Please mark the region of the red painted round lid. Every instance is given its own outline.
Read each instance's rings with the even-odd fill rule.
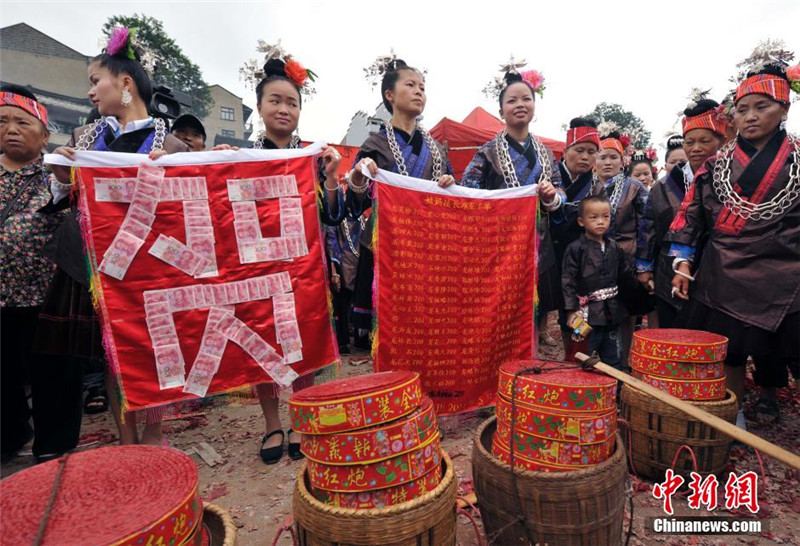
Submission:
[[[202,517],[202,509],[197,495],[198,475],[196,465],[190,457],[175,449],[161,447],[136,445],[108,447],[70,455],[64,463],[62,458],[29,468],[0,481],[0,526],[3,530],[3,544],[32,544],[45,513],[59,468],[63,465],[60,482],[45,528],[41,544],[132,544],[141,538],[145,544],[148,536],[159,538],[166,544],[172,539],[182,543],[197,525],[196,517]],[[176,517],[182,518],[180,528],[175,522]]]
[[[640,339],[654,342],[675,344],[680,345],[684,344],[715,345],[729,342],[725,336],[705,331],[685,329],[643,329],[635,332],[634,336]]]
[[[670,360],[674,362],[719,362],[725,360],[727,351],[728,339],[723,336],[705,331],[681,329],[647,329],[635,332],[632,341],[631,350],[643,356]]]
[[[418,373],[407,371],[392,371],[369,374],[341,379],[310,387],[291,395],[290,402],[300,404],[323,404],[354,397],[361,397],[408,384],[418,379]]]
[[[575,387],[599,387],[615,385],[616,379],[598,372],[591,372],[582,370],[579,365],[572,362],[548,361],[535,359],[523,361],[508,361],[501,365],[500,370],[501,374],[513,377],[517,372],[530,368],[539,368],[542,373],[528,372],[520,376],[528,382]]]

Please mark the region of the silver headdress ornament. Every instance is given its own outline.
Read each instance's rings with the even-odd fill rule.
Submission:
[[[392,63],[398,59],[393,49],[390,49],[390,55],[386,55],[378,56],[372,64],[364,68],[365,76],[368,81],[373,88],[377,86],[381,81],[383,77]]]
[[[695,108],[700,101],[708,99],[708,96],[712,89],[703,90],[695,87],[691,91],[687,98],[690,100],[687,104],[686,109],[691,109]]]
[[[263,80],[266,75],[264,71],[264,65],[269,61],[273,59],[277,59],[282,61],[287,64],[287,76],[299,86],[302,93],[307,96],[313,95],[317,91],[308,83],[315,81],[316,75],[313,71],[304,68],[298,63],[300,69],[306,71],[305,78],[300,75],[290,74],[291,68],[288,64],[292,61],[292,57],[281,45],[280,39],[276,44],[269,44],[263,40],[259,40],[256,48],[257,52],[263,54],[262,60],[252,59],[247,60],[239,69],[240,79],[247,82],[254,88]]]
[[[783,40],[769,40],[759,42],[758,46],[753,51],[747,58],[737,64],[738,73],[730,81],[737,84],[746,78],[748,73],[757,72],[769,65],[773,65],[786,67],[794,60],[794,53],[786,49]]]
[[[275,58],[282,59],[286,57],[286,51],[280,46],[280,40],[274,45],[268,43],[263,40],[258,40],[257,52],[264,54],[263,60],[259,61],[255,59],[248,59],[239,70],[240,79],[246,81],[254,88],[265,76],[263,68],[264,64],[270,60]]]
[[[504,73],[519,73],[519,69],[524,68],[527,64],[526,60],[524,59],[517,61],[514,58],[512,54],[506,64],[500,66],[500,71]]]
[[[363,69],[367,80],[373,88],[380,84],[385,74],[389,72],[394,62],[398,60],[397,56],[392,48],[389,55],[378,56],[372,64],[364,68]],[[427,73],[427,69],[418,69],[424,78]]]
[[[601,120],[598,124],[597,130],[601,138],[605,137],[613,132],[617,132],[622,133],[622,128],[616,123],[612,121]]]
[[[506,73],[519,73],[521,69],[525,67],[528,63],[523,59],[518,61],[511,55],[509,59],[505,64],[501,64],[499,69],[503,76],[496,76],[484,87],[482,91],[487,98],[497,98],[506,85],[505,79],[504,77]]]
[[[674,131],[668,131],[664,133],[664,137],[667,141],[672,140],[678,141],[678,140],[682,143],[684,139],[682,135],[677,133]]]

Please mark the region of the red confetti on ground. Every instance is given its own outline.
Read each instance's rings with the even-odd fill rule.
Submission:
[[[209,503],[220,497],[228,495],[229,493],[227,486],[223,484],[213,485],[206,493],[200,496],[204,503]]]
[[[107,429],[99,429],[99,430],[84,434],[79,438],[78,447],[94,443],[96,442],[100,444],[110,444],[117,440],[117,435]]]

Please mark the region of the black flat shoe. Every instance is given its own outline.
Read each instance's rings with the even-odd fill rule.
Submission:
[[[105,390],[105,387],[89,387],[83,406],[84,412],[86,414],[97,414],[105,412],[108,408],[109,404]]]
[[[64,454],[58,454],[52,453],[50,454],[34,455],[36,464],[40,464],[48,462],[54,460],[59,459]]]
[[[283,455],[284,451],[284,447],[283,443],[284,437],[284,432],[280,428],[265,435],[262,440],[262,448],[260,451],[260,455],[264,463],[270,465],[279,462]],[[271,437],[278,434],[281,434],[281,443],[280,445],[268,448],[263,448],[264,443]]]
[[[292,460],[300,460],[305,457],[300,448],[301,445],[300,442],[288,442],[288,451],[289,455]],[[292,434],[293,430],[290,429],[288,432],[288,436]]]

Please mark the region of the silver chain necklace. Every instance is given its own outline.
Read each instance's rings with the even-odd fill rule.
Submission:
[[[108,125],[105,115],[91,124],[89,128],[80,136],[74,148],[82,151],[89,150],[94,143],[104,132]],[[166,125],[163,119],[159,118],[154,118],[155,135],[152,146],[150,151],[161,151],[166,137]]]
[[[351,233],[347,219],[342,221],[343,229],[346,241],[351,251],[355,256],[359,258],[360,254],[358,247],[360,245],[356,245],[352,242]],[[366,220],[362,214],[358,219],[361,227],[362,233],[365,228],[366,224]]]
[[[731,174],[730,166],[736,144],[736,140],[731,141],[722,149],[714,167],[712,186],[720,202],[739,218],[756,221],[763,220],[769,220],[776,216],[784,214],[797,200],[800,195],[800,139],[793,135],[789,135],[793,162],[790,167],[788,184],[770,201],[758,204],[753,203],[740,196],[733,188],[730,180]]]
[[[615,214],[621,198],[624,185],[625,176],[624,173],[620,173],[612,178],[612,182],[614,185],[612,192],[609,198],[612,214]]]
[[[421,133],[430,152],[433,161],[432,172],[432,180],[437,182],[442,175],[442,158],[437,145],[433,140],[429,133],[425,130],[421,124],[417,124],[416,129]],[[394,130],[391,123],[383,122],[383,126],[387,134],[387,139],[396,164],[400,175],[408,176],[408,172],[397,141]]]
[[[499,162],[502,170],[502,174],[507,187],[512,188],[521,187],[510,155],[507,139],[507,130],[503,130],[496,134],[495,139]],[[533,135],[530,135],[532,143],[535,149],[539,163],[542,167],[542,172],[538,178],[537,182],[547,181],[552,180],[552,166],[549,160],[546,149],[540,140]]]
[[[298,135],[292,135],[290,142],[287,149],[295,149],[300,148],[301,140]],[[263,140],[266,136],[266,132],[261,132],[258,136],[254,143],[252,147],[254,149],[263,149]]]

